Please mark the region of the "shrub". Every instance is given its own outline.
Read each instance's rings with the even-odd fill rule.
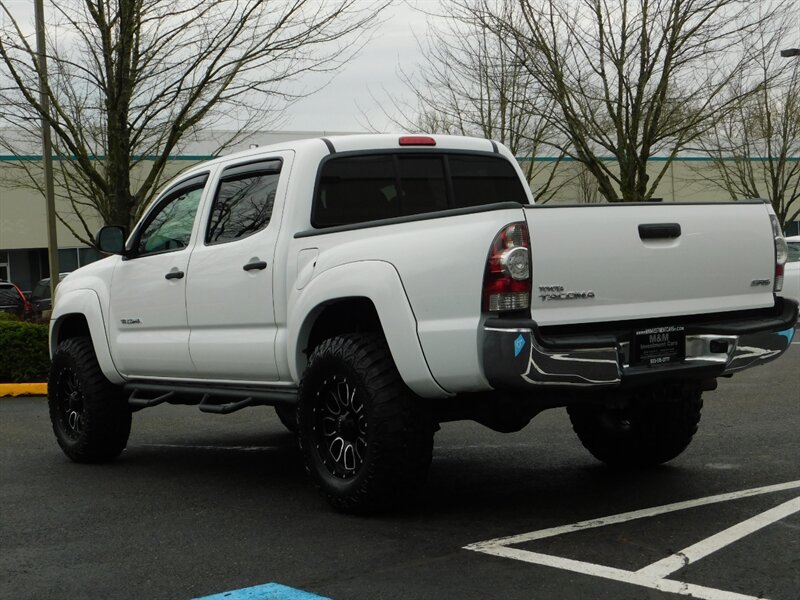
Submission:
[[[39,382],[46,381],[50,365],[48,346],[48,329],[47,325],[8,320],[0,320],[0,383]]]

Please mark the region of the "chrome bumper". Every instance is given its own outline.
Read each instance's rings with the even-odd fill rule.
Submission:
[[[623,335],[571,336],[560,339],[542,338],[534,321],[530,321],[530,326],[497,326],[502,319],[490,319],[484,328],[483,361],[486,378],[495,389],[527,389],[534,387],[599,388],[642,384],[663,379],[706,379],[727,375],[774,360],[787,350],[795,334],[794,325],[797,320],[797,303],[787,303],[773,319],[760,318],[746,321],[692,324],[686,327],[686,357],[681,362],[654,366],[630,366],[630,342]]]

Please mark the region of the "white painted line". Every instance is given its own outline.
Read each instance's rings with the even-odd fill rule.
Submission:
[[[663,578],[698,560],[715,552],[736,541],[792,514],[800,511],[800,496],[735,525],[659,561],[639,570],[636,574],[659,578]]]
[[[487,546],[502,545],[506,546],[524,543],[572,532],[615,524],[637,519],[655,516],[671,512],[749,497],[800,488],[800,480],[790,482],[749,489],[639,510],[596,519],[588,520],[563,526],[555,527],[517,535],[493,539],[468,545],[464,549],[480,551]]]
[[[601,565],[501,546],[481,550],[484,553],[534,564],[557,568],[581,574],[589,575],[681,595],[707,600],[764,600],[763,598],[735,593],[678,581],[650,577],[634,572]]]
[[[800,480],[785,483],[744,490],[639,510],[547,529],[470,544],[464,549],[538,565],[555,568],[705,600],[764,600],[761,596],[751,596],[664,578],[672,573],[756,531],[792,514],[800,511],[800,496],[744,521],[637,571],[633,571],[510,547],[512,545],[579,531],[727,501],[800,488]]]

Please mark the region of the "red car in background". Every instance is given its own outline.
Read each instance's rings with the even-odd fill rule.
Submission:
[[[0,312],[15,314],[19,319],[26,319],[30,317],[32,313],[32,305],[18,287],[12,283],[0,279]]]

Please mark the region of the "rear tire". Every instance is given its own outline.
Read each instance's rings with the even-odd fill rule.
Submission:
[[[424,483],[431,462],[434,427],[425,403],[406,387],[397,370],[383,338],[376,334],[351,334],[325,340],[314,349],[300,386],[298,416],[299,440],[306,467],[317,486],[334,508],[348,512],[369,512],[397,504]]]
[[[624,468],[653,466],[669,461],[681,454],[688,446],[697,430],[703,403],[700,391],[691,387],[675,385],[642,390],[634,394],[629,406],[617,409],[598,405],[578,405],[567,407],[574,430],[582,443],[594,457],[610,466]]]
[[[90,337],[77,337],[65,340],[58,347],[53,357],[48,385],[48,404],[53,430],[60,447],[69,458],[76,462],[87,463],[108,461],[118,456],[126,446],[131,426],[131,413],[121,389],[107,380],[100,369]]]

